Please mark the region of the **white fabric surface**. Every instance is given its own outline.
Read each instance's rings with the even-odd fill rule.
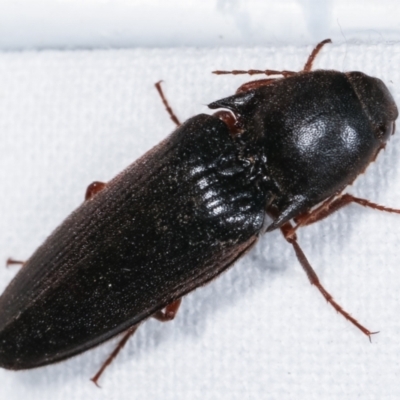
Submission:
[[[62,363],[24,372],[0,370],[0,399],[8,399],[212,399],[398,399],[400,394],[399,246],[400,216],[351,206],[322,222],[299,231],[299,242],[326,287],[341,305],[367,327],[381,332],[372,338],[372,343],[334,310],[309,283],[290,247],[277,232],[265,235],[254,249],[229,271],[209,285],[185,297],[176,320],[166,324],[151,320],[144,324],[101,379],[102,390],[98,390],[89,380],[115,345],[115,340]],[[231,94],[246,77],[214,76],[209,72],[215,69],[250,68],[301,69],[310,51],[309,46],[277,48],[127,50],[59,52],[51,51],[0,54],[0,183],[1,187],[0,264],[10,257],[26,259],[46,237],[83,199],[86,186],[94,180],[108,180],[174,129],[153,86],[156,81],[163,79],[166,94],[181,121],[207,110],[205,104]],[[326,45],[314,67],[343,70],[360,70],[383,79],[400,105],[399,73],[400,45]],[[400,206],[400,132],[391,137],[388,147],[348,191],[352,193],[387,205]],[[18,269],[0,268],[0,290],[5,287]]]

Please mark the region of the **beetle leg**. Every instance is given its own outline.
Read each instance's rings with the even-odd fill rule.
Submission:
[[[297,257],[311,284],[315,286],[320,292],[326,300],[327,302],[331,304],[336,311],[342,315],[365,334],[368,336],[371,342],[371,335],[379,332],[372,332],[366,328],[362,325],[339,305],[333,298],[331,294],[323,287],[316,273],[307,259],[304,253],[299,245],[295,234],[290,235],[292,236],[287,236],[287,232],[292,230],[293,228],[289,222],[280,228],[285,238],[293,247],[295,251]]]
[[[23,266],[25,263],[25,261],[16,260],[11,258],[8,258],[6,261],[6,267],[8,267],[12,265],[19,265]]]
[[[140,324],[133,326],[127,330],[122,338],[118,343],[114,350],[113,351],[102,365],[101,367],[95,375],[90,379],[96,386],[100,387],[99,383],[98,385],[98,380],[105,370],[112,362],[122,349],[129,339],[136,331]]]
[[[90,199],[99,192],[106,186],[106,183],[101,182],[97,181],[94,181],[87,187],[85,195],[85,201],[89,200]]]
[[[365,199],[359,198],[349,194],[344,194],[337,198],[332,197],[327,200],[320,206],[314,210],[308,213],[303,214],[295,218],[296,226],[292,228],[293,232],[300,227],[312,224],[326,218],[335,212],[344,207],[352,203],[355,203],[363,206],[381,211],[395,213],[400,214],[400,209],[396,209],[384,206],[377,204]]]
[[[165,310],[160,310],[153,314],[152,317],[162,322],[166,322],[170,321],[174,319],[179,309],[182,299],[179,299],[165,307]]]
[[[160,81],[156,83],[155,86],[168,113],[169,114],[171,119],[177,126],[178,127],[182,124],[176,116],[169,104],[164,94],[162,89],[161,84],[162,81]]]
[[[321,42],[314,48],[312,52],[308,58],[306,63],[303,69],[305,72],[311,71],[313,62],[317,55],[325,44],[333,42],[330,40],[332,39],[326,39]]]
[[[128,329],[113,351],[102,365],[98,371],[91,379],[99,388],[98,380],[105,370],[112,362],[122,349],[129,339],[136,331],[139,326],[139,324]],[[179,299],[165,307],[165,311],[159,310],[151,316],[162,322],[166,322],[174,319],[177,313],[181,303],[181,299]]]

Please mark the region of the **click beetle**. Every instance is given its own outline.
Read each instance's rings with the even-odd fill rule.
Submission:
[[[350,202],[391,212],[398,211],[341,193],[375,158],[393,132],[398,112],[393,99],[382,81],[359,72],[311,71],[312,62],[325,41],[315,48],[302,71],[231,71],[236,74],[261,72],[276,77],[245,83],[235,95],[209,104],[211,109],[221,109],[213,115],[197,115],[178,127],[171,135],[106,184],[95,182],[88,187],[85,202],[60,225],[26,262],[0,298],[0,366],[14,370],[38,367],[56,362],[80,353],[122,332],[126,332],[117,348],[93,379],[96,383],[104,368],[143,321],[151,316],[163,321],[173,319],[185,294],[209,282],[228,268],[254,245],[261,234],[279,228],[295,251],[310,280],[334,307],[368,336],[372,333],[342,309],[322,286],[297,242],[295,229],[320,220]]]

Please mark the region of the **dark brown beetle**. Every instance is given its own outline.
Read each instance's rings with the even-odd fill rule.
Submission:
[[[323,218],[352,201],[389,212],[399,212],[341,193],[375,158],[393,132],[398,113],[395,103],[383,82],[359,72],[311,71],[312,61],[324,42],[317,46],[301,72],[281,71],[261,71],[269,75],[283,75],[281,79],[267,79],[246,83],[234,96],[211,103],[209,108],[224,108],[234,112],[218,111],[214,116],[198,115],[188,120],[168,137],[107,184],[96,182],[89,186],[84,204],[66,219],[25,264],[0,298],[0,366],[11,369],[32,368],[56,362],[82,352],[122,332],[126,333],[117,348],[93,379],[96,383],[103,370],[143,320],[152,316],[164,321],[175,318],[182,296],[213,279],[229,267],[256,243],[258,235],[279,227],[292,245],[310,280],[334,307],[367,335],[372,334],[341,308],[323,288],[296,241],[295,229]],[[274,219],[268,226],[266,214]]]

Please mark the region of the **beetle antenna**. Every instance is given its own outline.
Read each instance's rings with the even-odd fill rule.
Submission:
[[[169,114],[171,119],[177,126],[178,128],[181,124],[181,123],[170,106],[163,92],[161,85],[162,81],[160,81],[156,83],[155,86],[168,113]]]
[[[298,73],[295,73],[297,72],[282,70],[284,71],[270,70],[258,70],[253,69],[249,70],[234,70],[230,71],[220,70],[212,71],[213,74],[220,75],[230,74],[235,75],[240,75],[244,74],[251,75],[261,74],[269,76],[280,75],[284,77],[292,76]]]
[[[311,71],[313,62],[316,57],[324,45],[328,43],[332,43],[331,39],[326,39],[317,44],[317,45],[313,50],[309,57],[308,58],[306,63],[303,69],[305,72]]]
[[[229,71],[221,70],[217,70],[212,72],[213,74],[220,75],[230,74],[235,75],[247,74],[250,75],[263,74],[269,76],[277,75],[281,75],[285,78],[296,74],[296,72],[290,71],[262,70],[258,70],[253,69],[249,70],[233,70]],[[316,57],[324,45],[328,43],[332,43],[331,39],[326,39],[317,44],[308,58],[306,63],[303,69],[306,72],[311,71],[313,62]]]

